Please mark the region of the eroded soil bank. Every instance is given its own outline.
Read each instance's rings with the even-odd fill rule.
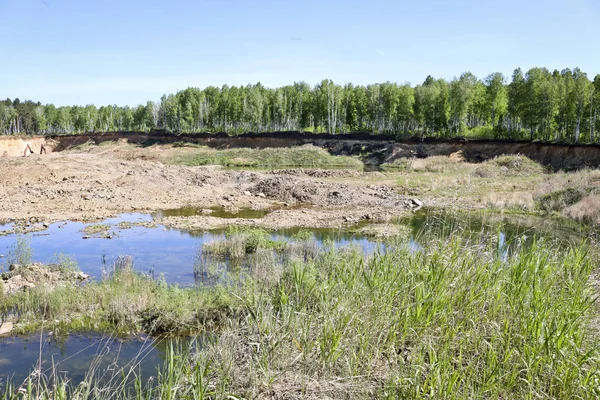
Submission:
[[[364,133],[331,135],[296,132],[280,132],[256,134],[246,134],[233,137],[225,134],[182,134],[178,135],[161,132],[141,133],[130,132],[128,133],[104,133],[28,138],[0,138],[0,156],[12,156],[23,155],[26,143],[31,143],[37,153],[41,144],[45,144],[47,150],[60,152],[88,142],[96,144],[124,139],[130,143],[147,145],[156,144],[191,143],[217,148],[234,148],[238,147],[261,148],[291,147],[308,144],[327,149],[331,154],[360,156],[366,164],[375,165],[392,162],[400,157],[427,157],[440,155],[445,156],[461,151],[466,160],[470,162],[481,162],[501,155],[522,154],[535,161],[555,169],[569,170],[600,166],[600,145],[574,145],[496,140],[470,140],[426,138],[422,140],[415,138],[408,138],[397,140],[393,136],[379,135],[372,135]]]

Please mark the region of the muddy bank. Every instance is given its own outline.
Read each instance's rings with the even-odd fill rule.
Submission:
[[[326,229],[347,229],[361,223],[374,222],[386,222],[407,215],[407,211],[419,207],[407,199],[395,208],[367,207],[314,209],[308,208],[282,209],[273,211],[262,218],[220,218],[202,215],[181,217],[176,216],[159,218],[156,222],[167,227],[183,230],[197,231],[223,229],[232,226],[258,227],[267,229],[278,230],[297,228]]]

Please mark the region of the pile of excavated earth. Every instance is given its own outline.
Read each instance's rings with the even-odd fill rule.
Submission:
[[[209,229],[223,224],[256,225],[272,228],[291,226],[320,227],[335,227],[364,219],[388,219],[408,209],[418,207],[420,202],[401,195],[388,185],[361,183],[381,172],[341,171],[329,171],[310,169],[294,169],[269,172],[228,170],[214,166],[193,167],[165,164],[151,154],[161,149],[141,150],[128,146],[118,147],[102,152],[64,152],[24,157],[0,158],[0,221],[18,221],[24,223],[23,229],[42,229],[46,223],[62,220],[97,220],[125,212],[143,212],[192,206],[205,208],[222,207],[232,210],[245,208],[278,210],[259,220],[251,219],[221,221],[217,218],[201,215],[185,219],[187,224]],[[168,225],[182,224],[181,218],[170,217],[159,222]],[[336,177],[357,177],[352,183],[335,181]]]

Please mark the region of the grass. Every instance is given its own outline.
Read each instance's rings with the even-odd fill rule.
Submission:
[[[179,152],[171,159],[171,163],[190,166],[211,165],[217,165],[234,168],[239,167],[249,168],[270,169],[294,167],[329,168],[346,168],[361,169],[365,166],[361,161],[355,158],[344,156],[332,156],[326,150],[310,145],[288,148],[266,148],[262,149],[242,148],[236,148],[219,150],[201,146],[186,148]]]
[[[236,303],[235,298],[230,297],[224,288],[218,287],[201,290],[194,288],[179,288],[151,278],[133,270],[130,263],[125,263],[125,267],[112,270],[103,280],[80,286],[75,284],[60,286],[51,291],[43,287],[6,297],[0,305],[0,313],[16,317],[16,333],[27,333],[39,330],[42,326],[59,334],[93,331],[120,334],[130,334],[138,332],[183,334],[191,331],[196,332],[220,323],[220,318],[230,314]]]
[[[493,235],[470,240],[457,236],[431,236],[425,249],[416,251],[400,244],[368,256],[356,248],[327,245],[316,258],[287,262],[277,279],[263,280],[249,277],[225,288],[183,289],[144,277],[126,268],[115,271],[103,282],[42,295],[30,291],[2,306],[4,310],[18,307],[21,316],[33,311],[49,320],[70,318],[83,312],[82,322],[100,320],[112,325],[166,326],[174,319],[211,333],[212,339],[196,350],[172,349],[153,389],[145,386],[140,379],[126,389],[100,392],[112,398],[353,398],[463,399],[468,398],[595,398],[600,396],[600,351],[591,330],[592,319],[598,314],[594,306],[596,294],[589,280],[596,264],[594,250],[584,244],[566,250],[549,241],[534,240],[528,247],[517,241],[503,244],[507,252],[500,254]],[[26,387],[32,398],[72,398],[90,385],[68,387],[59,383]]]
[[[541,165],[522,155],[502,155],[482,163],[472,172],[475,176],[487,178],[498,178],[508,176],[530,176],[543,174],[545,170]]]

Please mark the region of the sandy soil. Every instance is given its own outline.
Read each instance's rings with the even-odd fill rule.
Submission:
[[[207,216],[200,216],[189,218],[164,218],[162,222],[173,227],[191,223],[194,228],[209,228],[232,224],[253,225],[278,228],[294,226],[317,227],[334,227],[357,222],[364,219],[386,220],[416,206],[410,199],[397,193],[393,187],[383,184],[363,184],[362,180],[368,181],[374,173],[303,170],[278,171],[274,173],[247,171],[231,171],[216,167],[191,167],[166,165],[160,161],[167,157],[171,146],[152,146],[149,150],[120,143],[110,146],[93,146],[81,149],[26,157],[0,157],[0,221],[49,222],[61,220],[98,220],[124,212],[141,212],[190,206],[199,207],[252,208],[257,209],[280,208],[260,220],[240,219],[223,219]],[[330,178],[349,173],[354,176],[351,182],[340,182]]]

